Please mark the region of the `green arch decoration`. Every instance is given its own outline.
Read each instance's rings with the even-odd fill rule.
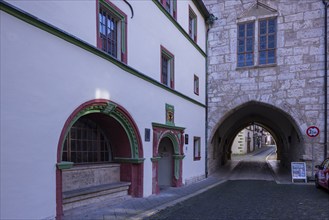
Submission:
[[[174,154],[177,155],[179,155],[179,144],[177,140],[177,136],[171,132],[165,132],[159,140],[158,146],[159,145],[162,139],[167,137],[168,138],[170,139],[173,145],[174,150]],[[159,146],[158,147],[159,149]]]
[[[184,155],[180,155],[179,145],[180,137],[179,135],[175,135],[174,133],[169,131],[170,132],[165,132],[159,140],[159,145],[162,139],[167,137],[168,138],[171,140],[174,148],[174,153],[173,157],[174,161],[174,175],[176,180],[178,180],[180,176],[180,160],[181,160],[186,156]]]
[[[78,120],[83,116],[94,113],[99,113],[104,114],[113,118],[119,122],[120,124],[124,129],[128,137],[130,143],[131,151],[131,158],[126,158],[129,159],[133,159],[140,162],[139,154],[138,149],[138,140],[133,127],[127,116],[124,113],[117,105],[111,102],[106,102],[108,103],[94,103],[91,105],[86,107],[81,110],[74,116],[66,130],[64,140],[65,140],[67,135],[74,123]],[[62,146],[62,150],[63,152],[64,142],[63,140]],[[61,154],[61,161],[62,159],[62,152]]]

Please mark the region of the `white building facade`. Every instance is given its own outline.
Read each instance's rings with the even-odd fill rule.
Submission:
[[[1,219],[39,219],[61,217],[64,210],[85,204],[74,199],[74,193],[84,188],[111,187],[117,183],[127,187],[128,194],[135,197],[143,197],[159,193],[161,187],[172,186],[177,187],[205,178],[205,141],[206,107],[205,94],[207,18],[209,14],[201,1],[118,1],[104,0],[82,1],[8,1],[0,1],[1,46]]]

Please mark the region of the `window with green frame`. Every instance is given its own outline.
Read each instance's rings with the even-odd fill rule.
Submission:
[[[189,36],[194,40],[192,41],[197,42],[197,17],[195,13],[189,5]]]
[[[177,0],[158,0],[158,1],[171,16],[175,19],[177,19]]]
[[[194,145],[193,150],[194,148],[193,152],[194,150],[193,156],[194,154],[194,160],[200,160],[201,158],[201,138],[199,137],[194,137],[194,141],[193,143]]]
[[[107,0],[99,0],[97,6],[98,4],[98,14],[97,18],[98,20],[97,47],[99,48],[108,54],[121,61],[127,64],[127,47],[126,49],[127,41],[127,17],[125,13],[124,13],[111,2]]]
[[[161,83],[173,89],[174,89],[174,55],[172,54],[166,49],[162,46],[161,47]]]

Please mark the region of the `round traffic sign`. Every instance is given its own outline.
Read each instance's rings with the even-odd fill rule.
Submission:
[[[319,135],[320,131],[318,127],[314,126],[311,126],[307,128],[306,133],[309,137],[315,137]]]

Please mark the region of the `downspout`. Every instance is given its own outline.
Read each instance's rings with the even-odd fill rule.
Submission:
[[[327,21],[328,17],[327,13],[328,9],[328,0],[323,0],[325,13],[324,20],[325,18],[325,24],[324,43],[325,44],[324,47],[325,52],[324,55],[325,60],[324,63],[324,93],[325,97],[324,102],[324,124],[325,122],[324,129],[324,159],[328,158],[327,157],[327,140],[328,132],[327,128],[328,122],[328,87],[327,81],[328,79],[328,53],[328,48],[327,43],[328,45],[327,37],[328,27],[328,23]]]
[[[205,111],[206,111],[205,114],[205,178],[208,178],[208,36],[211,26],[214,22],[214,21],[218,19],[217,17],[216,17],[212,14],[210,14],[206,21],[207,25],[206,38],[206,54],[205,73],[206,73],[205,80],[205,106],[206,104]]]

